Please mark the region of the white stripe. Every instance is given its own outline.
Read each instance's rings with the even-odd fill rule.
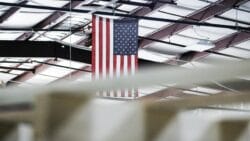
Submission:
[[[131,55],[131,74],[134,75],[135,73],[135,61],[136,63],[135,57],[136,59],[135,55]]]
[[[134,88],[132,89],[131,90],[131,96],[134,97],[135,97],[136,94],[134,93],[136,92]]]
[[[120,76],[121,62],[121,56],[120,55],[116,55],[116,78],[119,78]],[[117,90],[117,97],[121,97],[121,90]]]
[[[131,75],[134,75],[135,73],[135,61],[136,63],[135,57],[136,59],[135,55],[131,55],[131,68],[130,72],[131,70]],[[131,89],[131,94],[134,98],[135,96],[135,89]]]
[[[97,91],[96,94],[96,96],[101,96],[99,91]]]
[[[107,70],[106,65],[106,18],[103,18],[102,23],[102,79],[106,79],[106,70],[107,72],[106,68]],[[102,94],[103,92],[103,96],[107,96],[107,91],[103,91]]]
[[[113,72],[114,68],[112,67],[114,66],[113,63],[113,55],[114,57],[113,52],[113,20],[110,20],[110,60],[109,58],[110,62],[110,66],[109,71],[110,69],[109,75],[110,73],[110,78],[113,78],[113,74],[114,76]]]
[[[103,91],[102,94],[102,96],[106,97],[107,95],[107,91]]]
[[[116,78],[119,78],[120,76],[121,62],[121,56],[120,55],[116,55]]]
[[[102,38],[103,38],[102,43],[102,52],[103,50],[102,55],[102,78],[105,79],[106,77],[106,18],[103,18],[102,23],[102,30],[103,28],[102,35],[103,33]]]
[[[114,67],[113,56],[113,20],[110,20],[110,49],[109,47],[110,51],[109,62],[110,60],[109,64],[110,62],[109,69],[109,77],[112,79],[114,75],[114,71],[113,73],[114,70],[113,65]],[[113,97],[114,95],[114,91],[112,91],[114,90],[110,91],[110,96]]]
[[[124,55],[124,64],[123,62],[124,65],[123,70],[124,76],[127,76],[128,74],[128,56],[126,55]]]
[[[124,76],[128,76],[128,57],[126,54],[124,57],[124,67],[123,68]],[[124,92],[125,97],[128,97],[128,89],[125,89]]]
[[[95,33],[96,31],[95,38],[96,39],[95,42],[96,47],[95,50],[95,79],[99,79],[99,18],[100,17],[96,16],[96,29]]]

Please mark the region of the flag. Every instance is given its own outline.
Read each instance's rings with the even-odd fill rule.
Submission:
[[[92,21],[92,77],[95,79],[108,79],[117,78],[121,76],[134,75],[138,67],[138,57],[137,53],[138,49],[138,21],[135,19],[110,19],[94,15],[93,14]],[[101,96],[122,97],[137,97],[138,93],[136,89],[130,90],[122,90],[101,92]]]

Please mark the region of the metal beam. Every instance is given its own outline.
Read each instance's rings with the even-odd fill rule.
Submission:
[[[250,39],[250,33],[244,32],[237,32],[237,33],[230,35],[226,37],[215,42],[216,47],[210,50],[214,51],[218,51],[229,47],[247,40]]]
[[[159,3],[172,4],[177,4],[173,1],[175,0],[153,0],[146,3],[139,2],[133,1],[122,0],[118,0],[114,2],[116,3],[130,5],[136,6],[147,7],[151,8],[154,7],[155,3]],[[112,2],[111,0],[110,0],[101,0],[99,1]],[[71,0],[72,2],[75,1],[83,1],[81,0]]]
[[[57,64],[44,62],[35,60],[31,60],[31,62],[33,62],[47,65],[54,67],[62,68],[72,70],[81,71],[85,72],[88,71],[89,73],[89,71],[84,69],[71,67],[62,65],[59,65]]]
[[[224,16],[215,15],[215,17],[221,19],[229,21],[234,22],[238,24],[244,24],[249,26],[250,24],[249,22],[244,22],[246,21],[237,20],[232,18],[222,17]]]
[[[60,44],[56,42],[46,41],[0,41],[0,56],[3,57],[29,57],[27,58],[34,57],[38,57],[57,58],[61,58],[69,60],[70,58],[70,48],[69,46]],[[71,60],[81,62],[88,64],[91,64],[91,51],[89,50],[79,48],[71,47]],[[144,67],[159,66],[166,66],[166,64],[159,63],[146,60],[142,59],[139,59],[139,66],[140,68]]]
[[[8,19],[17,12],[20,8],[21,7],[11,7],[11,8],[7,10],[4,14],[0,16],[0,23],[2,23]],[[29,1],[24,0],[26,1],[22,1],[17,4],[25,4]]]
[[[78,78],[81,78],[79,77],[89,72],[90,74],[91,72],[91,66],[85,66],[81,68],[81,69],[86,71],[82,71],[76,70],[58,79],[50,83],[56,83],[61,81],[70,80],[70,81],[74,80]]]
[[[0,69],[5,69],[9,71],[10,70],[14,70],[27,71],[34,72],[35,70],[34,69],[20,68],[16,67],[12,67],[0,66]]]
[[[224,0],[216,4],[212,4],[204,8],[198,12],[196,12],[186,17],[188,17],[189,18],[184,18],[179,21],[185,22],[188,21],[193,21],[188,19],[195,19],[199,21],[204,21],[214,16],[214,15],[218,15],[230,9],[239,3],[245,2],[247,0]],[[190,26],[191,25],[179,23],[175,23],[160,30],[148,36],[149,38],[158,39],[162,39],[166,37],[170,36],[183,30]],[[142,40],[140,46],[141,47],[145,47],[152,43],[153,43],[153,41],[147,40]]]
[[[17,84],[19,83],[17,82],[22,82],[26,81],[30,79],[35,75],[38,73],[42,72],[43,71],[49,67],[48,65],[40,64],[38,65],[33,68],[34,70],[34,72],[28,72],[30,71],[25,72],[22,74],[17,76],[10,80],[6,83],[6,86],[13,86]],[[46,61],[44,62],[54,63],[54,60],[53,59],[49,59]]]
[[[70,48],[69,46],[60,44],[56,42],[46,41],[41,41],[43,42],[37,41],[0,41],[0,56],[3,57],[48,57],[57,58],[70,59]],[[90,64],[91,62],[91,51],[72,47],[71,53],[72,57],[71,59],[74,61],[77,61],[86,63]]]
[[[236,32],[238,33],[234,33],[226,37],[215,42],[215,47],[207,51],[203,52],[197,52],[193,51],[187,52],[179,56],[179,59],[187,61],[190,61],[199,59],[203,58],[207,56],[212,52],[217,52],[224,49],[242,42],[247,40],[250,39],[250,33],[244,32]]]
[[[210,88],[224,91],[228,91],[229,89],[234,90],[230,92],[235,93],[235,91],[241,92],[245,92],[250,90],[250,81],[246,79],[235,79],[235,80],[227,82],[220,82],[218,86],[218,84],[214,84],[214,83],[203,85],[199,85],[202,87],[206,87]]]
[[[25,59],[27,60],[19,62],[17,61],[5,61],[11,63],[12,63],[16,62],[17,64],[13,67],[17,68],[25,63],[29,63],[29,59]],[[8,70],[7,73],[10,73],[11,71],[12,70]]]
[[[129,1],[119,0],[114,2],[117,3],[129,5],[138,6],[147,7],[151,7],[152,3],[145,3],[133,1]],[[109,0],[102,0],[100,1],[111,2],[110,0]],[[77,0],[72,0],[75,1]]]
[[[39,28],[43,28],[47,26],[53,22],[57,20],[61,17],[65,15],[67,13],[60,11],[56,11],[48,17],[37,24],[32,28],[34,29]],[[27,40],[33,36],[34,34],[34,32],[27,32],[23,34],[16,39],[17,40]],[[83,2],[81,1],[74,1],[74,2],[66,4],[67,5],[63,6],[63,8],[70,9],[70,8],[74,8],[81,4]]]
[[[132,12],[132,15],[143,16],[147,15],[148,14],[154,10],[158,9],[166,5],[166,3],[156,2],[158,1],[156,1],[153,6],[154,7],[149,8],[147,7],[143,7],[138,9],[134,12]],[[172,0],[164,0],[169,3],[173,3],[174,5],[174,1]]]
[[[101,11],[97,11],[92,14],[106,15],[107,16],[117,16],[131,18],[141,19],[155,21],[167,22],[183,24],[184,25],[195,25],[213,27],[224,28],[242,30],[249,31],[250,29],[250,28],[246,27],[238,26],[224,25],[220,24],[216,24],[200,22],[196,22],[185,20],[179,21],[181,20],[174,20],[170,19],[160,18],[145,16],[138,16],[126,14],[117,13],[109,12]],[[72,9],[63,8],[53,7],[43,6],[25,5],[20,5],[13,3],[0,2],[0,5],[10,6],[17,7],[21,7],[33,9],[37,9],[52,10],[56,10],[66,12],[83,13],[87,13],[91,12],[90,10]]]
[[[63,23],[66,18],[67,20],[67,17],[61,19],[64,19],[62,20],[61,20],[57,23],[49,27],[49,29],[46,29],[48,30],[38,35],[34,38],[31,40],[35,41],[39,38],[41,37],[45,37],[47,32],[51,31],[53,29],[54,31],[55,27],[56,27],[62,23]],[[69,30],[65,32],[70,32],[70,30]],[[57,29],[56,28],[56,30],[57,30]]]
[[[139,36],[139,39],[142,39],[151,40],[155,42],[159,42],[161,43],[168,44],[184,48],[185,47],[187,46],[184,45],[171,42],[168,42],[160,40],[152,39],[145,37]],[[215,54],[228,57],[239,59],[243,59],[241,60],[245,59],[237,56],[225,54],[210,50],[206,50],[208,51],[204,51],[204,52],[212,54]],[[91,37],[88,37],[83,39],[79,42],[75,44],[79,45],[90,46],[91,42],[89,41],[91,41]],[[37,31],[44,31],[44,29],[34,29]],[[53,29],[52,29],[51,31],[58,31]],[[28,30],[26,29],[18,29],[21,30]],[[182,54],[185,55],[188,54],[186,53],[184,53],[186,54]],[[191,53],[189,52],[188,52],[189,55]],[[9,30],[13,30],[15,29],[11,29]],[[63,31],[67,31],[69,30],[65,30]],[[169,63],[171,64],[174,62]],[[194,53],[196,52],[191,52]],[[63,40],[62,38],[61,40]],[[186,56],[182,56],[184,57]]]
[[[138,98],[138,100],[158,100],[166,98],[170,96],[179,97],[197,96],[198,95],[187,94],[183,93],[182,90],[174,88],[167,88],[153,93],[151,94],[146,95]]]
[[[5,112],[18,111],[22,111],[31,110],[33,108],[32,105],[33,104],[26,103],[22,103],[20,104],[6,105],[0,105],[0,112]]]
[[[150,7],[141,7],[137,9],[131,13],[129,14],[136,16],[144,16],[148,14],[153,11],[162,7],[168,3],[174,3],[173,0],[166,0],[166,2],[166,3],[155,2],[152,4],[154,4],[153,7],[149,8]],[[87,38],[85,38],[81,40],[76,44],[81,45],[86,45],[84,44],[90,40],[91,39]]]

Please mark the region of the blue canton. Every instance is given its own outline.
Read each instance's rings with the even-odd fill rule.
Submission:
[[[138,22],[135,18],[135,20],[131,19],[124,19],[122,20],[114,20],[114,41],[114,55],[133,55],[137,54],[138,46]]]

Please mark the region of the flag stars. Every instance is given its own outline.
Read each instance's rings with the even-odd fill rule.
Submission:
[[[138,43],[137,44],[138,38],[137,39],[138,30],[138,26],[137,21],[130,21],[122,20],[118,20],[114,21],[114,54],[119,55],[132,55],[137,53],[137,49]]]

